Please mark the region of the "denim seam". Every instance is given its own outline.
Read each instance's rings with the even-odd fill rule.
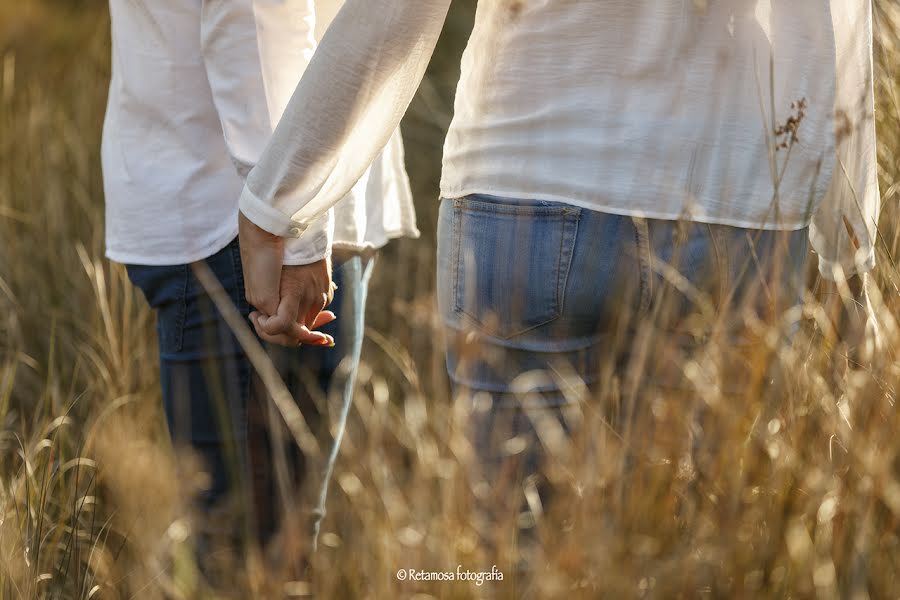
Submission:
[[[581,213],[581,209],[566,209],[564,213],[563,226],[563,234],[561,238],[560,257],[557,269],[557,284],[556,305],[553,312],[557,315],[552,320],[558,319],[565,306],[565,290],[571,270],[572,260],[577,239]],[[565,254],[565,266],[563,269],[563,260]],[[565,250],[568,243],[569,252]]]
[[[239,244],[235,243],[231,249],[232,264],[238,285],[238,292],[236,300],[238,308],[242,315],[249,312],[249,304],[247,303],[244,277],[242,267],[242,262],[240,256],[240,249]]]
[[[518,217],[540,216],[541,217],[563,217],[570,211],[575,210],[575,207],[561,207],[553,206],[541,207],[525,206],[518,208],[501,207],[498,205],[472,205],[472,203],[463,204],[459,202],[458,206],[461,210],[469,212],[479,212],[491,214],[510,215]]]
[[[178,306],[175,327],[175,338],[172,342],[174,347],[166,350],[168,352],[180,352],[183,350],[184,328],[186,318],[187,306],[187,294],[189,285],[190,277],[189,265],[180,265],[182,283],[178,301]]]
[[[238,350],[244,357],[240,362],[238,375],[241,385],[239,425],[238,439],[243,440],[243,448],[237,448],[241,471],[240,477],[247,477],[246,481],[252,481],[253,473],[250,447],[249,406],[251,402],[258,401],[253,392],[254,371],[239,341],[234,339],[238,346]],[[249,313],[249,304],[246,299],[245,283],[241,258],[239,242],[235,240],[230,245],[228,249],[231,256],[233,271],[237,285],[234,301],[238,310],[243,317]]]
[[[452,283],[452,295],[454,311],[458,314],[463,312],[461,309],[461,301],[459,297],[459,286],[461,251],[461,239],[460,210],[455,209],[462,209],[462,202],[456,199],[453,204],[454,209],[451,214],[452,224],[452,242],[453,246],[452,253],[453,260],[452,269],[453,274]]]
[[[639,274],[640,286],[638,316],[643,317],[649,313],[652,300],[653,290],[652,267],[650,263],[652,259],[651,254],[649,234],[649,229],[646,220],[635,216],[632,220],[635,231],[635,238],[637,249],[637,258],[639,266],[640,276]]]

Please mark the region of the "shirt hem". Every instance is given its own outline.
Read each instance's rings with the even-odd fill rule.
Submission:
[[[336,250],[355,252],[362,252],[381,249],[393,240],[402,238],[417,239],[421,238],[421,232],[416,228],[402,228],[384,232],[384,237],[376,241],[365,241],[361,243],[354,242],[334,241],[331,246]]]
[[[457,190],[442,190],[441,194],[443,198],[456,199],[479,194],[490,195],[518,200],[534,200],[564,203],[578,208],[622,216],[669,221],[679,221],[684,220],[714,225],[721,225],[754,230],[783,231],[799,231],[810,226],[812,214],[806,221],[772,223],[706,215],[698,215],[681,212],[676,214],[658,211],[634,210],[595,201],[590,201],[549,193],[526,193],[504,190],[494,190],[479,187]]]
[[[222,250],[238,236],[238,230],[237,226],[229,230],[227,235],[217,237],[214,241],[198,250],[187,254],[159,255],[148,256],[144,254],[118,250],[107,247],[105,255],[108,260],[118,263],[128,265],[155,266],[167,266],[188,264],[207,259]]]

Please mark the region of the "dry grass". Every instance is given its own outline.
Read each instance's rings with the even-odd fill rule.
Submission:
[[[467,476],[471,455],[462,424],[465,410],[448,396],[433,304],[433,231],[438,148],[448,118],[455,64],[472,7],[458,7],[431,74],[406,123],[410,162],[425,238],[392,246],[377,275],[358,392],[311,581],[292,583],[250,553],[215,581],[203,582],[191,557],[195,525],[187,501],[204,482],[187,460],[175,460],[161,429],[152,316],[121,270],[102,260],[102,190],[99,166],[99,141],[108,73],[107,18],[103,2],[0,1],[0,344],[0,600],[42,598],[272,598],[316,593],[319,598],[423,598],[518,597],[524,592],[511,564],[512,543],[491,555],[480,542],[484,525],[469,507],[479,486]],[[900,278],[894,259],[900,252],[897,199],[900,152],[900,9],[885,0],[879,3],[878,87],[881,172],[884,200],[876,300],[884,331],[884,345],[868,366],[849,369],[832,342],[828,321],[812,299],[804,311],[801,338],[791,349],[772,342],[782,382],[766,397],[726,397],[701,384],[695,398],[654,397],[647,426],[630,431],[630,444],[607,426],[608,410],[622,398],[615,380],[577,405],[582,434],[567,443],[544,431],[553,458],[549,472],[560,498],[534,525],[543,544],[532,597],[754,597],[900,598],[900,424],[895,398],[900,384],[900,335],[894,317],[900,313]],[[506,576],[502,584],[398,582],[398,569],[485,570],[495,563]],[[717,369],[700,354],[684,365],[700,381],[715,380]],[[704,432],[699,449],[691,449],[690,431],[700,422]]]

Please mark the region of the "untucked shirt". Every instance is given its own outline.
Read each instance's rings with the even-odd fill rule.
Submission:
[[[106,249],[108,258],[123,263],[154,265],[183,264],[211,256],[237,236],[238,200],[246,176],[258,159],[315,50],[317,33],[325,30],[336,0],[319,0],[327,16],[318,20],[314,0],[110,0],[112,27],[112,77],[103,136],[102,157],[106,202]],[[312,226],[309,236],[288,242],[284,261],[288,264],[307,264],[326,256],[334,245],[353,250],[380,247],[393,237],[418,234],[399,132],[394,131],[370,157],[364,176],[347,189],[334,211],[324,211]]]
[[[546,199],[611,213],[669,220],[681,219],[759,229],[795,230],[809,226],[823,274],[829,277],[872,269],[879,202],[875,147],[871,3],[867,0],[481,0],[463,61],[455,114],[445,145],[442,193],[447,198],[482,193],[521,199]],[[299,236],[350,187],[404,113],[420,81],[446,16],[450,0],[348,0],[321,46],[262,159],[249,176],[240,204],[254,222],[278,235]]]

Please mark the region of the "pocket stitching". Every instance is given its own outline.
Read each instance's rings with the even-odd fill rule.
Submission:
[[[565,285],[571,268],[574,245],[582,209],[574,207],[545,206],[535,207],[508,207],[492,203],[483,203],[475,200],[469,201],[458,199],[454,203],[453,222],[453,233],[455,240],[455,259],[453,285],[454,312],[469,319],[480,328],[484,327],[482,320],[465,309],[464,303],[460,298],[459,288],[461,255],[461,216],[463,211],[522,216],[547,216],[559,221],[563,227],[557,261],[554,267],[556,279],[556,288],[547,319],[511,332],[492,332],[491,335],[500,339],[510,339],[546,325],[560,318]],[[569,253],[565,253],[565,244],[571,239]],[[574,226],[574,231],[570,231],[570,226]]]
[[[558,270],[558,276],[556,302],[556,316],[553,320],[558,319],[564,309],[565,303],[565,288],[567,284],[571,269],[572,261],[580,223],[581,209],[570,210],[566,209],[564,213],[564,231],[561,239],[560,256],[560,264]],[[567,242],[567,237],[569,233],[567,225],[570,215],[573,222],[574,231],[571,232],[571,239],[569,242],[569,251],[565,254],[565,246]],[[561,267],[564,255],[566,263],[564,269]]]
[[[475,200],[455,200],[455,207],[463,211],[474,212],[482,212],[492,214],[497,214],[521,216],[555,216],[564,217],[581,209],[574,207],[554,205],[542,206],[520,205],[522,206],[510,206],[497,203],[492,203]]]

